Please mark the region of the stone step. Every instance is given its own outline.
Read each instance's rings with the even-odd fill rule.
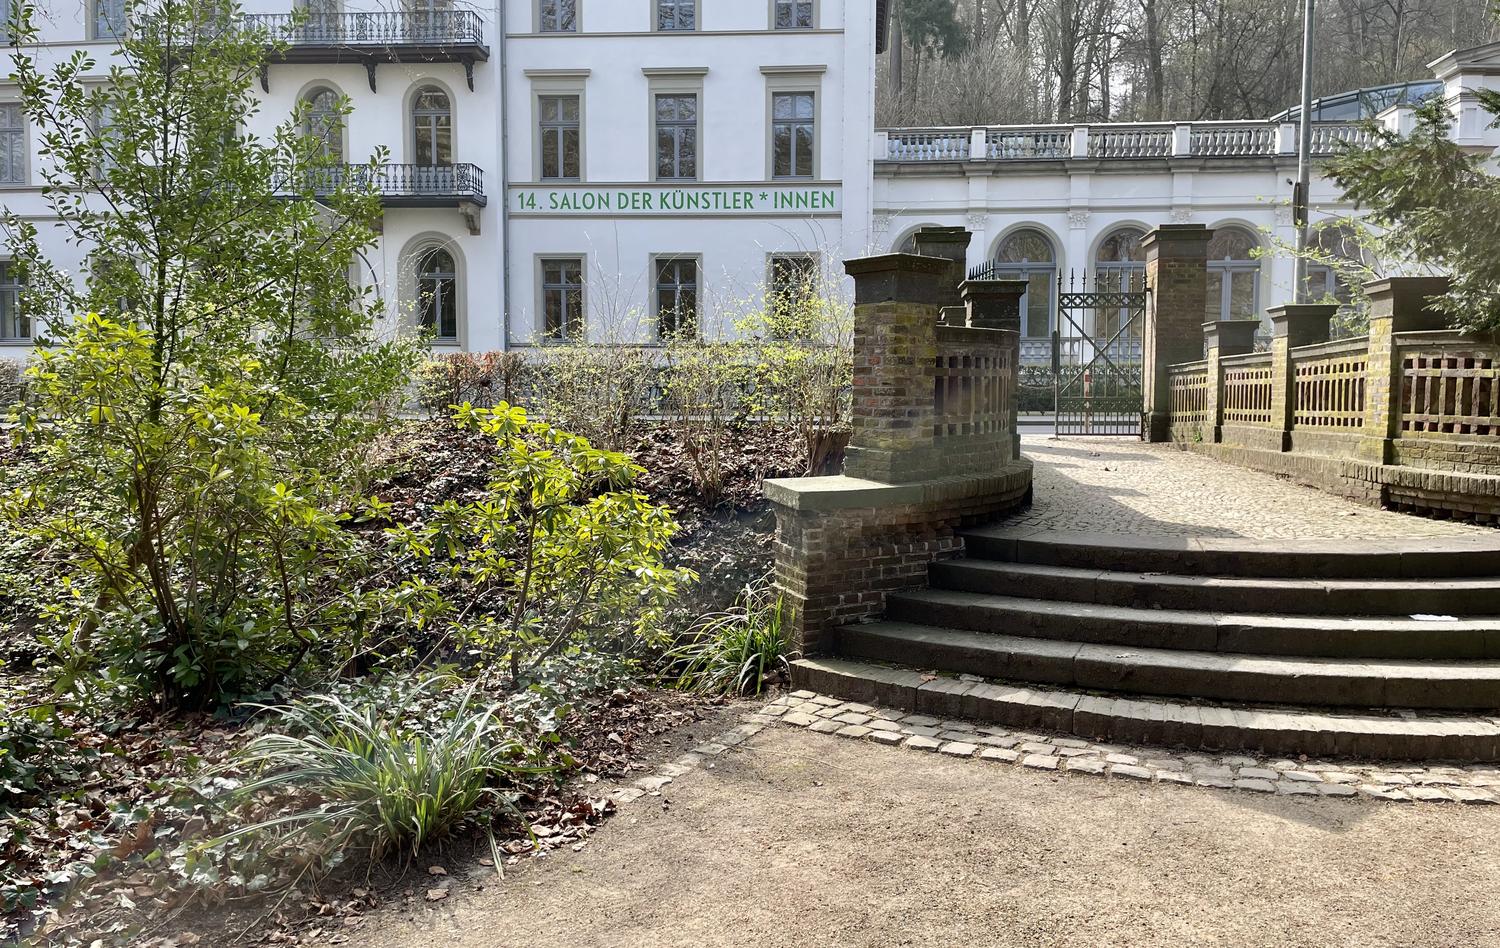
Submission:
[[[837,697],[938,717],[970,719],[1018,728],[1054,730],[1096,740],[1188,747],[1192,749],[1257,751],[1268,755],[1405,760],[1459,760],[1472,763],[1500,761],[1500,717],[1415,713],[1327,713],[1299,708],[1236,706],[1131,698],[1069,690],[968,681],[845,659],[804,659],[792,662],[793,685]]]
[[[1129,572],[977,559],[936,561],[930,571],[932,587],[1019,597],[1143,608],[1268,613],[1285,615],[1404,616],[1419,614],[1482,616],[1500,614],[1500,577],[1453,579],[1320,579],[1179,575],[1143,572]]]
[[[1060,641],[897,622],[878,622],[840,627],[836,635],[836,652],[841,657],[914,666],[1002,679],[1133,694],[1243,702],[1282,703],[1315,706],[1474,709],[1500,709],[1500,662],[1404,661],[1264,656]]]
[[[967,554],[972,558],[1111,571],[1176,573],[1181,575],[1331,579],[1500,577],[1500,536],[1373,540],[1256,540],[1240,538],[1161,537],[1044,530],[1010,527],[987,527],[963,532]]]
[[[965,630],[1037,638],[1138,647],[1256,655],[1370,659],[1500,659],[1500,616],[1471,617],[1445,621],[1425,621],[1401,618],[1280,615],[1141,608],[1084,602],[991,595],[950,589],[929,589],[894,593],[887,597],[886,616],[890,619]],[[1044,595],[1043,589],[1027,589],[1027,595]]]

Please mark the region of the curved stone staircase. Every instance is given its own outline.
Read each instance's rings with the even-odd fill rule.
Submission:
[[[925,714],[1065,731],[1093,739],[1263,751],[1267,754],[1415,759],[1500,760],[1500,538],[1343,541],[1271,541],[1143,537],[988,528],[965,533],[967,558],[932,564],[929,588],[890,595],[884,620],[839,628],[833,655],[794,663],[796,686]]]

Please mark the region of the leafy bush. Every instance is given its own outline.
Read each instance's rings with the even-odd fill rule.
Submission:
[[[269,365],[251,356],[222,351],[210,378],[206,366],[160,374],[156,338],[133,326],[91,314],[69,329],[56,349],[43,349],[28,373],[36,396],[21,416],[22,431],[42,459],[31,481],[2,499],[0,513],[35,542],[70,551],[72,572],[54,591],[44,616],[65,629],[54,644],[72,665],[62,684],[70,686],[102,664],[107,681],[184,706],[205,706],[256,690],[288,674],[324,635],[349,635],[370,609],[359,590],[339,581],[359,560],[335,510],[349,484],[325,472],[341,439],[324,414],[290,396]]]
[[[736,604],[730,610],[705,616],[689,632],[682,643],[670,650],[668,659],[676,669],[679,686],[707,692],[737,695],[760,695],[773,677],[790,674],[790,661],[798,655],[793,649],[792,627],[787,623],[783,599],[769,582],[746,586]]]
[[[498,439],[497,471],[484,498],[474,503],[446,502],[436,509],[430,522],[418,526],[398,525],[387,531],[402,556],[436,564],[456,583],[463,608],[451,608],[460,641],[481,659],[498,662],[509,670],[511,687],[521,688],[545,661],[586,650],[616,653],[661,636],[656,621],[681,584],[694,578],[690,571],[666,567],[663,556],[678,527],[670,513],[629,488],[641,469],[622,454],[594,448],[588,440],[529,419],[525,410],[502,403],[491,410],[460,406],[457,423]]]
[[[727,456],[734,447],[734,427],[743,421],[750,408],[750,385],[753,369],[745,360],[746,348],[735,343],[706,342],[691,338],[671,340],[666,347],[662,387],[662,410],[680,439],[694,486],[701,500],[710,507],[721,499],[727,474]]]
[[[352,849],[365,849],[373,859],[396,852],[414,855],[426,844],[445,836],[473,816],[487,823],[510,806],[503,788],[519,774],[542,772],[535,755],[505,729],[495,705],[479,707],[472,686],[443,718],[418,723],[406,720],[412,702],[433,688],[453,685],[436,677],[394,705],[374,700],[352,703],[326,694],[271,711],[282,717],[282,732],[263,735],[249,743],[239,764],[260,775],[239,788],[238,798],[248,801],[265,792],[314,801],[312,806],[284,813],[234,832],[229,839],[267,837],[274,847],[301,851],[299,862],[336,860]]]
[[[525,354],[516,350],[499,352],[471,353],[452,353],[424,360],[417,370],[418,404],[431,415],[447,415],[457,406],[466,403],[488,406],[501,402],[517,403],[528,363]]]
[[[658,351],[636,345],[579,342],[544,346],[534,360],[533,388],[530,407],[554,426],[579,435],[608,450],[617,451],[628,446],[630,433],[644,413],[655,407],[660,360]]]

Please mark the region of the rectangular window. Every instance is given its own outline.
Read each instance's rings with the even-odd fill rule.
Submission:
[[[94,0],[93,34],[93,38],[97,40],[117,39],[124,35],[126,26],[125,4],[124,0]]]
[[[695,180],[698,176],[697,154],[698,150],[698,98],[692,94],[657,94],[655,98],[656,149],[657,179],[674,179]]]
[[[539,0],[539,28],[541,32],[557,32],[568,33],[577,32],[576,0]]]
[[[22,304],[22,284],[16,265],[9,261],[0,262],[0,340],[11,341],[29,341],[31,337],[30,322],[23,313]]]
[[[539,97],[541,152],[541,177],[545,180],[580,180],[581,174],[580,153],[581,149],[580,98],[575,95],[548,95]]]
[[[696,12],[697,0],[657,0],[657,30],[662,31],[692,31],[696,29]]]
[[[656,272],[656,286],[658,333],[663,338],[696,336],[699,312],[698,261],[692,257],[665,257],[657,259]]]
[[[772,178],[810,178],[814,176],[815,108],[814,93],[775,93],[772,97]]]
[[[811,331],[811,314],[805,304],[818,294],[819,261],[816,254],[789,254],[772,256],[770,260],[770,278],[766,298],[766,315],[772,335],[778,338],[806,337]]]
[[[0,184],[26,184],[26,151],[27,147],[25,119],[21,105],[17,103],[2,103],[0,107]]]
[[[814,29],[814,0],[774,0],[774,29],[781,30]]]
[[[553,258],[541,260],[544,321],[544,334],[547,339],[558,341],[584,338],[584,301],[583,260],[579,258]]]

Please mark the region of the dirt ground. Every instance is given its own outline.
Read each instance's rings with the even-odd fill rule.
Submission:
[[[346,943],[371,948],[584,948],[588,946],[859,946],[966,945],[1500,946],[1500,808],[1274,797],[1025,771],[773,726],[718,762],[624,808],[582,851],[531,863],[480,890],[465,888],[438,906],[368,916]]]

